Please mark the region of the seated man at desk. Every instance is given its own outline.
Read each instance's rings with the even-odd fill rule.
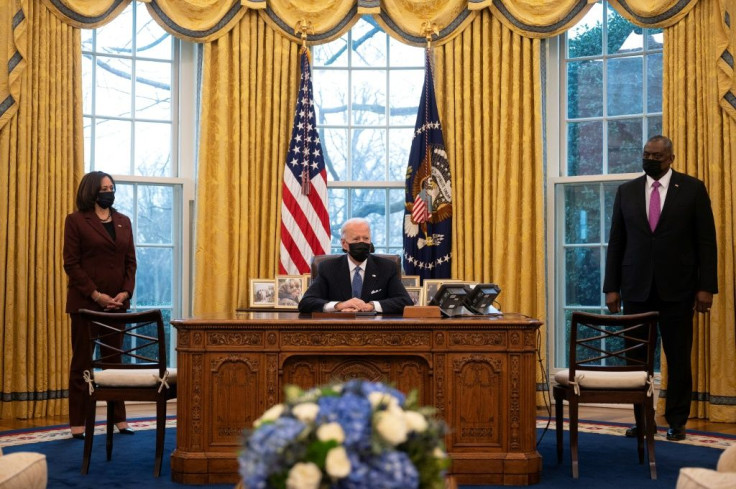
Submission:
[[[320,263],[317,275],[299,303],[299,311],[303,313],[344,311],[345,312],[372,312],[391,314],[401,314],[405,306],[414,304],[403,285],[396,264],[386,259],[370,254],[372,249],[370,224],[363,218],[351,218],[344,223],[341,230],[341,244],[347,255],[324,261]]]

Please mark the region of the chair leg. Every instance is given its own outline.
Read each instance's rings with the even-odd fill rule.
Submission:
[[[96,401],[94,397],[90,395],[87,408],[87,415],[85,423],[85,435],[84,446],[83,461],[81,470],[81,474],[88,475],[92,451],[96,412],[95,405],[96,407]]]
[[[157,400],[156,407],[157,414],[156,419],[156,445],[154,469],[154,477],[159,477],[161,472],[165,436],[166,414],[166,398]]]
[[[637,430],[637,452],[640,465],[644,463],[644,442],[647,425],[645,418],[644,407],[642,404],[634,404],[634,414]]]
[[[557,462],[558,464],[562,463],[563,451],[563,410],[564,408],[562,396],[555,392],[555,407],[556,429],[556,438]]]
[[[578,452],[578,405],[576,396],[574,394],[570,396],[569,403],[569,431],[571,455],[572,475],[574,479],[578,479],[579,475]]]
[[[106,450],[107,460],[110,461],[112,457],[113,441],[113,429],[114,425],[113,421],[114,411],[114,403],[110,401],[107,401],[107,410],[106,433]]]
[[[650,478],[656,481],[657,477],[655,456],[654,437],[656,430],[655,414],[654,412],[653,399],[649,398],[645,405],[646,423],[645,421],[646,431],[646,436],[647,448],[650,472]]]

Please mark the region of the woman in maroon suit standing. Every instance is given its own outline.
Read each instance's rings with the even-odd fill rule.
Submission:
[[[69,417],[72,437],[84,440],[84,434],[88,397],[88,388],[82,375],[89,362],[90,356],[88,336],[89,325],[78,314],[79,308],[111,312],[128,310],[135,283],[136,259],[131,220],[114,209],[115,185],[113,178],[105,172],[95,171],[84,175],[77,192],[76,201],[77,211],[67,216],[65,223],[63,251],[64,269],[69,278],[66,311],[71,316],[71,328],[72,354],[69,384]],[[124,402],[115,402],[114,421],[121,434],[134,434],[127,424]]]

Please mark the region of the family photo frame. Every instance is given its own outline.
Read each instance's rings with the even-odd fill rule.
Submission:
[[[287,309],[296,310],[300,300],[307,288],[307,275],[277,275],[275,279],[275,300],[274,307],[278,309]]]
[[[275,282],[273,279],[255,278],[249,281],[250,289],[249,307],[256,308],[273,307],[275,304]]]

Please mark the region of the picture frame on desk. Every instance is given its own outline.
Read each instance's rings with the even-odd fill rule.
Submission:
[[[249,290],[250,294],[249,299],[249,307],[254,308],[261,308],[274,307],[276,294],[275,293],[276,288],[274,279],[256,278],[249,279]]]
[[[275,279],[275,301],[274,308],[279,309],[284,309],[297,310],[299,302],[307,287],[307,279],[305,275],[277,275]]]
[[[421,287],[406,286],[405,288],[412,299],[414,306],[420,306],[424,305],[423,302],[423,288]]]
[[[423,303],[420,305],[430,305],[431,301],[439,289],[443,284],[451,283],[455,283],[462,282],[461,280],[453,279],[425,279],[423,285],[423,292],[422,296]]]
[[[421,287],[420,282],[420,275],[401,275],[401,281],[405,288],[414,287]]]

